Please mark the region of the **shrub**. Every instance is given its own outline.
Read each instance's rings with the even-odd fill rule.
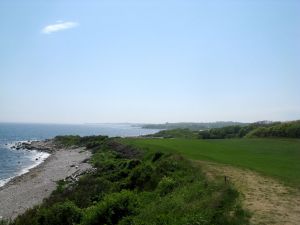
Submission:
[[[173,190],[176,186],[176,182],[172,178],[168,177],[163,177],[161,181],[160,181],[158,185],[157,190],[161,197],[162,196],[163,196],[173,191]]]
[[[130,160],[127,165],[127,169],[132,169],[141,164],[141,161],[136,159],[132,159],[134,160]]]
[[[52,224],[59,225],[72,225],[80,222],[81,217],[82,215],[81,211],[73,202],[67,201],[63,203],[58,203],[47,209],[42,209],[38,214],[38,218],[37,220],[39,225],[54,225]]]
[[[137,200],[136,196],[133,192],[127,191],[123,191],[119,193],[114,193],[107,196],[100,202],[98,204],[87,209],[83,218],[82,225],[96,225],[103,224],[110,225],[117,224],[121,220],[126,217],[132,215],[136,213],[137,205]]]
[[[54,139],[55,142],[63,145],[69,147],[74,145],[78,145],[80,141],[80,136],[76,135],[67,135],[65,136],[56,136]]]
[[[129,177],[128,185],[130,189],[144,190],[145,189],[150,190],[148,189],[153,189],[155,185],[153,185],[152,180],[153,171],[153,167],[149,164],[143,163],[138,166],[134,168]]]
[[[156,152],[153,157],[152,160],[152,162],[154,162],[160,159],[163,155],[163,153],[161,152]]]

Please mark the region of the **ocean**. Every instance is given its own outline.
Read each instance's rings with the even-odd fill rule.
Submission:
[[[17,150],[11,148],[16,142],[23,141],[41,140],[45,139],[52,138],[58,135],[78,135],[82,136],[93,135],[106,135],[111,137],[116,136],[126,137],[127,136],[136,136],[154,133],[158,131],[154,129],[145,129],[129,124],[94,124],[72,125],[44,124],[29,124],[7,123],[0,123],[0,187],[2,186],[15,176],[18,176],[27,172],[32,168],[43,162],[49,155],[48,153],[38,152],[39,151]]]

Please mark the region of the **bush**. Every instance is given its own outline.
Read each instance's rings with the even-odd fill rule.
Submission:
[[[152,180],[153,171],[153,167],[149,164],[144,163],[134,168],[129,177],[129,180],[128,185],[130,189],[144,190],[145,189],[150,190],[148,189],[153,189],[155,185],[153,185]]]
[[[135,214],[138,206],[137,201],[136,195],[132,192],[128,191],[123,191],[119,193],[114,193],[107,196],[100,202],[96,205],[91,207],[86,210],[85,215],[82,222],[82,225],[97,225],[102,224],[111,225],[116,224],[125,217]]]
[[[56,136],[54,139],[55,142],[59,144],[61,144],[68,147],[75,145],[78,145],[80,141],[80,136],[76,135],[68,135],[64,136]]]
[[[163,153],[161,152],[156,152],[153,157],[152,160],[152,162],[155,162],[160,159],[163,155]]]
[[[127,169],[130,169],[128,170],[132,169],[141,164],[141,161],[136,159],[132,159],[134,160],[130,160],[127,164]]]
[[[195,131],[189,130],[191,129],[187,129],[177,128],[179,129],[163,130],[158,132],[154,134],[146,135],[148,137],[152,137],[169,138],[186,138],[188,139],[197,138],[197,132]]]
[[[163,177],[161,181],[160,181],[158,185],[157,190],[161,197],[162,196],[163,196],[173,191],[173,190],[176,186],[176,182],[172,178],[168,177]]]
[[[294,121],[290,122],[282,123],[277,123],[271,126],[263,127],[262,127],[255,129],[249,133],[248,132],[247,137],[279,137],[296,138],[300,138],[300,121]]]
[[[91,136],[81,137],[78,135],[68,135],[64,136],[56,136],[54,139],[54,141],[58,144],[59,144],[63,145],[67,147],[74,146],[83,146],[89,148],[87,149],[92,149],[101,146],[106,139],[108,139],[108,137],[99,135],[100,136]]]
[[[37,220],[39,225],[54,225],[52,224],[59,225],[72,225],[80,222],[81,217],[82,215],[81,211],[73,202],[67,201],[65,202],[56,204],[51,207],[47,209],[42,209],[38,214],[38,218]]]

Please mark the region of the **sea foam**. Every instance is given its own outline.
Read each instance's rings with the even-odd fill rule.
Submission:
[[[50,155],[49,153],[37,151],[35,150],[28,150],[24,149],[16,150],[12,148],[16,143],[17,142],[13,142],[6,145],[6,149],[10,149],[10,151],[17,151],[25,153],[31,153],[28,155],[23,156],[28,159],[30,161],[30,165],[24,166],[26,167],[21,167],[20,170],[17,171],[9,177],[8,178],[0,179],[0,187],[4,186],[7,183],[11,180],[16,177],[24,174],[29,172],[32,169],[44,162]],[[26,141],[21,141],[24,142],[28,142]]]

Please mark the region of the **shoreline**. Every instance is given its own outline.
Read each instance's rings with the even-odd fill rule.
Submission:
[[[92,168],[90,164],[86,162],[91,156],[91,152],[83,150],[85,148],[63,149],[52,148],[54,149],[47,158],[39,164],[31,169],[27,172],[19,176],[14,177],[2,186],[0,188],[0,218],[5,219],[12,220],[20,214],[24,213],[26,210],[42,203],[44,198],[49,197],[56,188],[57,184],[57,181],[70,177],[79,172],[82,173]]]
[[[53,154],[49,154],[44,160],[40,161],[40,163],[36,165],[33,165],[27,168],[21,169],[23,170],[27,170],[27,171],[18,175],[5,179],[5,180],[9,180],[3,184],[5,185],[0,186],[0,191],[1,191],[11,185],[17,184],[17,182],[20,182],[27,174],[32,173],[37,169],[43,165],[52,155]]]
[[[39,160],[33,164],[20,170],[20,172],[14,176],[6,178],[7,179],[2,179],[0,182],[0,191],[7,185],[11,182],[14,182],[15,179],[24,175],[28,173],[32,170],[44,163],[52,154],[50,153],[34,150],[27,150],[26,148],[26,151],[36,151],[36,154],[40,153],[45,155],[37,156]]]
[[[14,141],[10,143],[5,144],[7,148],[11,151],[23,151],[34,152],[34,156],[35,160],[32,161],[32,165],[30,165],[19,170],[17,173],[10,177],[3,179],[0,180],[0,190],[5,186],[16,178],[21,176],[29,172],[36,167],[43,163],[47,158],[51,156],[52,153],[60,149],[53,141],[53,139],[47,139],[43,140],[32,140]]]

